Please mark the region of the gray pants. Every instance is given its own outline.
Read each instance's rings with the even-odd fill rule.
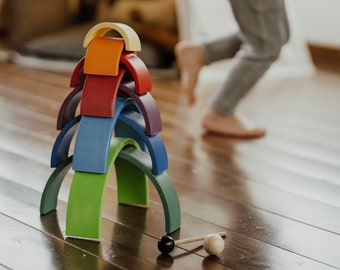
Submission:
[[[229,0],[236,20],[239,26],[239,32],[230,35],[225,37],[205,42],[201,44],[205,57],[206,65],[219,60],[234,57],[229,74],[217,93],[212,100],[212,108],[218,113],[225,116],[233,114],[235,107],[239,102],[255,84],[259,79],[268,69],[273,62],[278,58],[281,48],[289,40],[289,26],[284,4],[284,0]]]

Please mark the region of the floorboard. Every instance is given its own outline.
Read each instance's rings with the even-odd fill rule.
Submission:
[[[147,208],[117,204],[117,189],[114,176],[109,181],[105,195],[100,242],[66,238],[65,233],[67,200],[73,174],[70,170],[61,187],[57,210],[45,216],[40,216],[39,209],[41,193],[52,170],[49,166],[52,147],[57,134],[56,119],[60,105],[71,90],[69,86],[69,74],[52,73],[8,64],[0,62],[0,269],[319,269],[340,269],[340,119],[339,114],[340,88],[340,76],[321,70],[310,76],[287,79],[263,79],[240,105],[239,112],[251,117],[268,128],[268,134],[263,138],[255,140],[244,140],[223,137],[205,133],[200,126],[200,119],[209,98],[216,85],[209,83],[200,95],[197,104],[190,107],[185,104],[185,98],[178,88],[178,80],[153,77],[153,95],[161,112],[163,127],[161,135],[168,151],[169,163],[168,173],[174,184],[180,198],[182,222],[181,229],[173,234],[175,239],[184,238],[226,230],[225,249],[219,256],[208,256],[200,242],[183,245],[177,248],[169,255],[161,255],[157,249],[157,238],[164,234],[164,213],[157,191],[150,185],[150,201]]]

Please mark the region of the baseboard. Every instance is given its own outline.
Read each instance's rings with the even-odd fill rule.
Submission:
[[[308,46],[312,57],[312,59],[317,69],[324,69],[329,71],[333,71],[337,73],[340,73],[340,47],[338,48],[330,47],[322,45],[313,44],[309,44]]]

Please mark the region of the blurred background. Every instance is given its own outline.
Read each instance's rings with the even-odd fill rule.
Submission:
[[[84,55],[85,51],[82,47],[84,37],[89,29],[97,23],[105,21],[121,22],[130,25],[138,34],[142,43],[142,51],[138,54],[150,69],[176,70],[176,66],[173,49],[179,39],[200,40],[224,34],[237,29],[227,0],[215,0],[211,1],[197,0],[58,0],[51,1],[39,0],[0,0],[0,60],[5,61],[11,61],[18,64],[37,66],[41,68],[64,71],[72,70],[75,63]],[[306,74],[312,73],[314,68],[328,68],[335,72],[340,72],[340,18],[339,14],[340,4],[339,0],[286,0],[292,33],[291,40],[282,53],[280,60],[267,76]],[[218,80],[220,72],[224,69],[225,62],[206,69],[209,78]]]

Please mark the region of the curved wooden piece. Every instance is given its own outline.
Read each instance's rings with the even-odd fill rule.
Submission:
[[[150,74],[146,66],[142,60],[134,53],[130,53],[122,52],[120,60],[121,60],[121,64],[125,66],[126,68],[131,74],[135,83],[135,90],[138,95],[141,95],[151,91],[152,87],[152,82]]]
[[[85,58],[83,57],[76,65],[72,73],[70,81],[70,87],[76,87],[80,85],[83,85],[84,81],[86,76],[83,71],[84,61]]]
[[[127,96],[133,98],[138,105],[143,115],[145,121],[146,129],[146,135],[156,135],[162,131],[162,123],[160,113],[156,103],[154,99],[150,93],[147,93],[143,95],[138,95],[135,91],[135,83],[132,81],[128,82],[124,82],[120,84],[118,92],[118,96]]]
[[[73,137],[77,130],[81,116],[77,116],[79,117],[74,118],[64,126],[64,127],[60,132],[57,137],[54,143],[52,150],[51,159],[51,163],[50,165],[53,169],[53,167],[57,167],[61,163],[68,158],[68,155],[71,142]]]
[[[142,115],[136,112],[124,110],[119,116],[118,121],[115,128],[115,135],[118,137],[127,137],[132,138],[138,142],[143,149],[145,144],[150,154],[152,165],[152,172],[156,175],[160,174],[164,171],[168,169],[168,159],[166,149],[163,141],[160,135],[158,134],[151,136],[146,135],[144,121]]]
[[[58,198],[58,194],[60,189],[60,187],[66,175],[70,169],[72,164],[72,160],[73,156],[71,156],[64,160],[63,160],[53,172],[50,176],[44,188],[41,199],[40,204],[40,214],[44,215],[56,209],[57,205]]]
[[[141,45],[140,40],[137,34],[132,28],[127,25],[120,23],[107,22],[103,22],[96,25],[91,28],[86,35],[83,44],[83,48],[87,48],[91,40],[96,37],[103,37],[108,31],[113,30],[117,31],[123,38],[125,43],[125,50],[128,51],[132,51],[136,52],[141,50]]]
[[[144,153],[137,150],[139,145],[131,139],[121,138],[113,138],[108,161],[109,171],[105,174],[96,174],[80,172],[75,172],[70,190],[66,221],[66,233],[68,236],[94,239],[100,238],[102,209],[104,191],[113,161],[115,161],[117,177],[118,197],[118,203],[146,205],[148,201],[148,189],[146,176],[150,179],[160,196],[164,211],[166,232],[171,233],[179,228],[181,221],[180,206],[177,194],[171,180],[165,170],[162,174],[154,175],[151,170],[151,159]],[[41,198],[40,209],[40,214],[46,214],[56,209],[59,190],[63,180],[71,166],[72,156],[60,163],[51,175],[46,184]]]
[[[124,47],[124,43],[123,39],[118,38],[114,38],[94,37],[90,42],[87,49],[85,58],[84,67],[84,73],[87,74],[99,75],[110,76],[114,76],[118,75],[118,70],[122,51]]]
[[[70,92],[63,102],[60,108],[57,119],[57,130],[61,130],[64,126],[74,118],[75,118],[75,114],[79,103],[80,103],[81,97],[82,85],[78,85]]]
[[[138,144],[131,139],[114,138],[109,152],[108,165],[109,168],[107,173],[101,174],[96,174],[76,171],[73,178],[69,195],[66,220],[66,235],[72,237],[96,239],[100,238],[102,211],[104,193],[108,177],[110,173],[112,165],[118,154],[123,148],[129,145],[133,148],[138,148]],[[129,198],[130,199],[138,204],[143,204],[147,203],[148,198],[147,179],[143,173],[138,173],[134,168],[134,173],[128,176],[138,177],[133,179],[133,185],[125,186],[120,186],[120,188],[125,187]],[[134,193],[129,193],[132,189],[136,189]],[[133,198],[134,194],[138,197]]]
[[[101,117],[83,116],[80,122],[75,143],[73,163],[73,170],[78,171],[97,173],[106,173],[107,169],[107,161],[110,143],[115,125],[119,115],[124,108],[128,106],[136,106],[134,102],[131,98],[125,99],[121,98],[117,98],[114,116],[106,118]]]
[[[82,98],[80,108],[80,114],[82,115],[102,117],[113,117],[115,108],[115,104],[119,85],[125,73],[125,69],[120,66],[118,76],[110,76],[88,75],[85,82],[82,94]]]
[[[117,166],[117,172],[127,172],[131,168],[131,164],[133,164],[143,171],[151,181],[157,190],[161,200],[164,211],[165,217],[165,228],[167,233],[171,233],[180,228],[181,220],[181,214],[180,205],[177,193],[170,178],[169,177],[166,171],[158,175],[153,174],[152,170],[152,166],[150,158],[147,154],[132,147],[128,146],[121,151],[118,156],[117,163],[120,162],[119,166]],[[122,160],[126,161],[122,165]]]
[[[114,130],[116,138],[117,137],[127,138],[131,138],[133,139],[138,143],[141,148],[141,150],[145,152],[147,149],[147,147],[143,139],[135,130],[135,129],[118,117]]]

